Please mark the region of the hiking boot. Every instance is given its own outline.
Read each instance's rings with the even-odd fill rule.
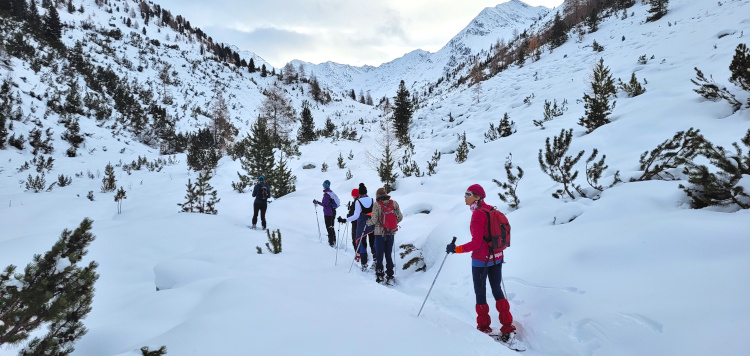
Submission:
[[[254,223],[251,228],[255,230],[256,229],[256,225]]]
[[[368,268],[368,265],[367,264],[363,264],[361,267],[361,270],[364,272],[366,272]]]
[[[385,282],[385,284],[389,286],[393,286],[395,282],[394,277],[386,277]]]
[[[382,276],[378,275],[376,277],[376,281],[377,283],[381,283],[385,280],[384,279]]]

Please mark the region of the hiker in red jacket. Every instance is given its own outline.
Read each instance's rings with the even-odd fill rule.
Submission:
[[[449,244],[445,251],[449,253],[457,253],[472,252],[471,256],[473,281],[476,298],[477,329],[485,333],[491,333],[491,319],[486,298],[486,280],[488,279],[499,315],[501,337],[502,341],[507,341],[515,328],[512,324],[513,320],[510,310],[508,301],[505,297],[501,288],[503,251],[493,251],[494,255],[490,256],[489,244],[483,239],[488,230],[488,216],[485,212],[492,208],[484,202],[486,195],[484,190],[478,183],[469,187],[465,193],[465,202],[473,212],[470,225],[470,230],[472,237],[471,241],[462,245]]]

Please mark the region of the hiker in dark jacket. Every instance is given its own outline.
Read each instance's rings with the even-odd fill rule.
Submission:
[[[355,221],[357,222],[356,233],[356,238],[355,242],[361,247],[359,251],[362,270],[367,270],[368,264],[367,246],[366,241],[368,234],[371,239],[371,248],[373,247],[374,241],[374,237],[372,234],[374,230],[374,226],[367,226],[366,222],[369,218],[371,214],[373,206],[373,199],[367,196],[367,187],[361,182],[358,189],[359,193],[359,199],[356,201],[354,214],[346,219],[347,222]]]
[[[265,230],[267,226],[265,216],[267,208],[268,203],[268,199],[271,195],[270,192],[270,188],[266,184],[264,180],[264,176],[261,175],[258,179],[258,182],[254,185],[252,196],[255,197],[254,204],[254,212],[252,220],[252,228],[255,230],[259,211],[260,213],[262,228]]]
[[[314,204],[323,206],[324,218],[325,223],[328,234],[328,241],[330,246],[334,247],[336,243],[336,236],[334,226],[338,198],[335,195],[330,188],[330,181],[326,179],[323,183],[324,190],[323,191],[324,194],[321,202],[314,200]]]
[[[390,286],[393,283],[394,273],[394,263],[392,257],[395,231],[388,231],[383,227],[384,211],[391,211],[395,216],[397,222],[402,222],[403,216],[397,202],[391,199],[384,188],[379,188],[376,192],[376,204],[373,205],[372,216],[367,220],[367,225],[375,225],[374,233],[375,237],[376,263],[376,282],[382,283],[385,275],[385,283]],[[386,270],[384,274],[383,261],[384,256],[386,260]]]
[[[503,251],[496,252],[491,257],[489,246],[484,237],[488,230],[488,216],[484,211],[491,208],[484,200],[486,196],[484,189],[478,184],[469,186],[465,194],[465,204],[469,206],[472,212],[472,216],[470,224],[471,241],[462,245],[449,244],[445,251],[449,253],[459,253],[472,252],[471,258],[473,281],[476,299],[477,329],[486,333],[491,333],[491,318],[489,314],[489,306],[486,299],[486,280],[488,279],[499,315],[501,339],[506,342],[516,327],[512,324],[513,319],[508,301],[505,297],[501,287],[502,273]]]

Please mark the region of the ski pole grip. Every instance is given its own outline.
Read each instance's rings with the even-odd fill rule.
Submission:
[[[458,238],[454,236],[452,242],[450,243],[454,244],[455,244],[455,243],[457,239]]]

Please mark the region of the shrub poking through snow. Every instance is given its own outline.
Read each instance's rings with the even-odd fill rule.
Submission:
[[[120,187],[117,191],[115,195],[114,200],[117,204],[117,208],[118,214],[121,214],[122,210],[122,201],[127,198],[126,193],[123,187]]]
[[[441,157],[441,153],[436,150],[432,157],[430,161],[427,162],[428,171],[427,174],[431,176],[432,174],[436,174],[435,168],[436,168]]]
[[[546,138],[545,150],[539,149],[538,159],[542,170],[554,181],[563,184],[563,189],[559,189],[551,195],[559,200],[565,195],[572,199],[576,199],[576,195],[571,191],[574,190],[581,196],[586,197],[581,187],[574,182],[578,175],[578,171],[572,171],[573,167],[581,158],[584,153],[582,149],[575,157],[566,155],[572,140],[572,129],[565,131],[563,128],[559,136],[554,137],[552,145],[550,145],[550,138]]]
[[[401,260],[406,258],[414,253],[415,255],[408,260],[402,267],[403,270],[407,270],[412,267],[415,267],[415,271],[426,271],[426,265],[423,258],[421,250],[417,248],[412,244],[403,244],[398,247],[403,250],[399,253]]]
[[[698,130],[691,128],[686,131],[680,131],[675,134],[672,139],[666,140],[650,151],[645,151],[640,158],[640,170],[644,172],[640,177],[635,179],[631,178],[631,182],[635,181],[658,180],[673,180],[677,179],[673,173],[679,167],[684,165],[698,155],[700,149],[703,141]]]
[[[280,231],[278,229],[272,233],[270,230],[266,230],[269,242],[265,244],[269,252],[273,254],[278,254],[282,252],[282,243]]]
[[[683,171],[688,177],[688,185],[679,185],[691,199],[691,205],[695,208],[701,208],[709,206],[724,206],[735,205],[743,209],[750,209],[750,131],[749,129],[741,141],[748,151],[745,154],[736,142],[732,144],[736,153],[727,152],[722,146],[717,146],[703,139],[700,155],[705,156],[713,166],[719,169],[715,174],[706,166],[697,164],[691,161],[687,162]]]
[[[112,192],[117,189],[116,184],[116,180],[113,166],[109,162],[105,169],[105,176],[102,180],[101,192],[105,193],[108,192]]]
[[[499,198],[504,202],[508,203],[509,207],[514,210],[519,208],[520,200],[517,195],[516,191],[518,184],[523,177],[524,172],[520,166],[515,166],[518,173],[517,175],[512,172],[513,165],[512,162],[512,154],[507,157],[505,164],[505,169],[507,178],[507,182],[501,182],[495,179],[492,180],[505,191],[502,193],[498,193]]]
[[[162,356],[167,354],[167,351],[166,346],[162,346],[157,350],[150,350],[149,347],[144,346],[139,350],[142,352],[142,356]]]

